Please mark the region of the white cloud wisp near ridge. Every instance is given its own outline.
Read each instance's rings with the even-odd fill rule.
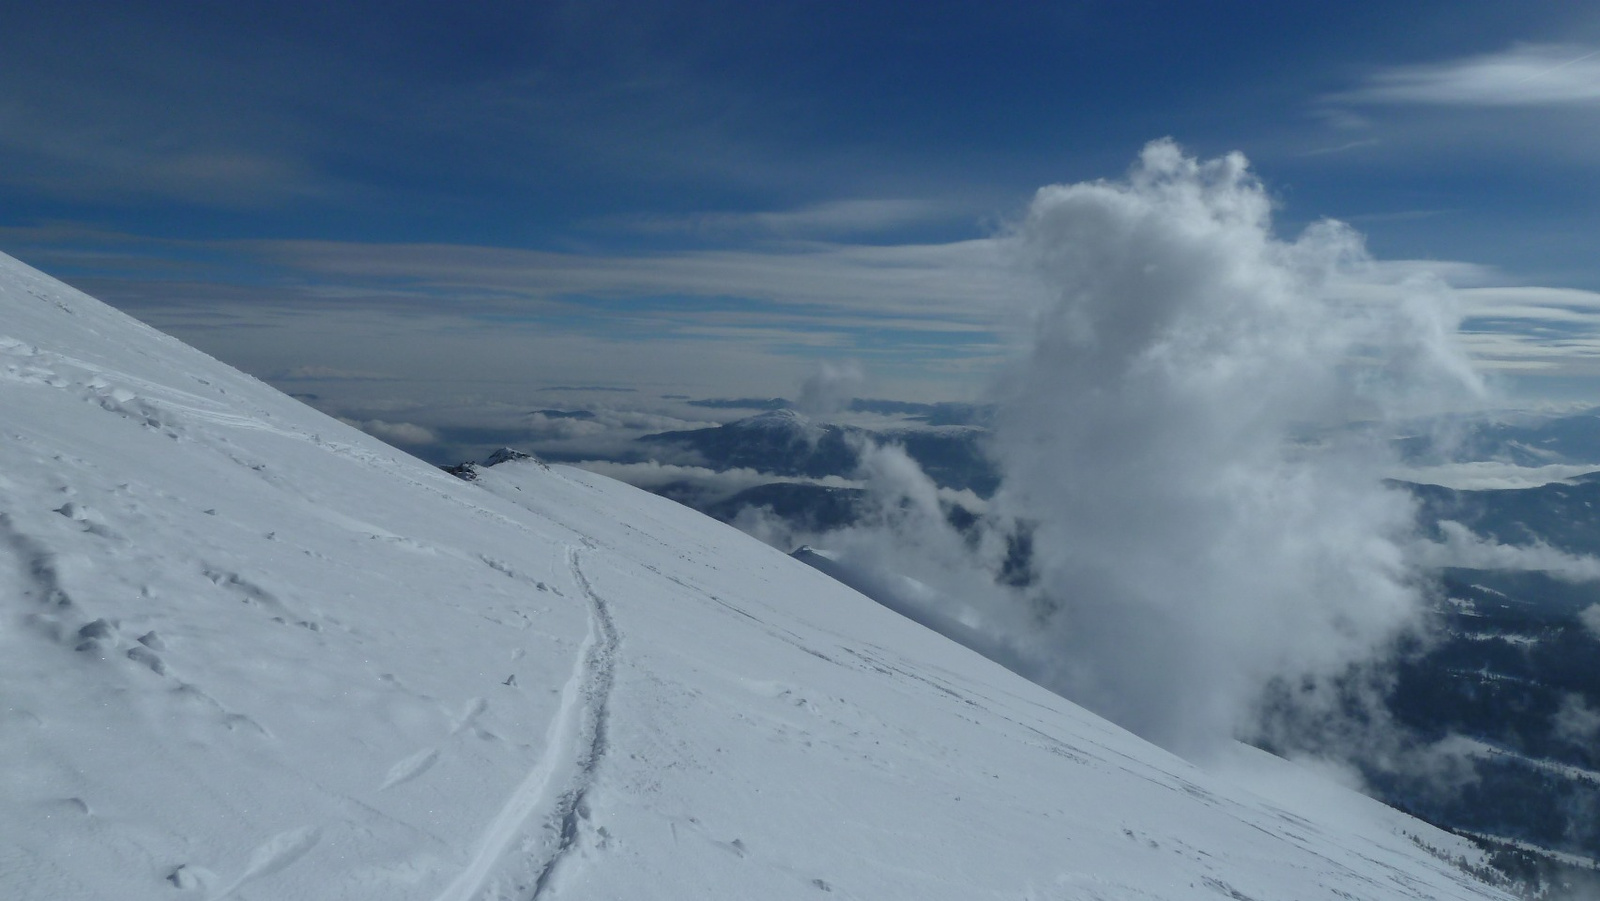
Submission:
[[[1600,104],[1600,47],[1560,44],[1517,44],[1505,50],[1442,62],[1394,67],[1373,74],[1361,88],[1337,95],[1333,99],[1356,103],[1403,104],[1498,107]]]

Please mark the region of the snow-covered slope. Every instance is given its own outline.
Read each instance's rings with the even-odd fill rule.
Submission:
[[[1353,899],[1502,897],[1439,857],[1466,851],[1457,839],[1242,749],[1238,765],[1265,795],[1196,769],[743,535],[677,505],[592,474],[521,459],[483,470],[471,485],[397,453],[2,255],[0,262],[0,897],[152,899],[790,898]]]

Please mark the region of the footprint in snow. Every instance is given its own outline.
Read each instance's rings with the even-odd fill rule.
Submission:
[[[68,501],[52,511],[82,525],[83,531],[106,539],[120,539],[121,535],[107,525],[104,518],[98,512],[72,501]]]
[[[117,644],[117,625],[101,617],[82,626],[74,634],[74,651],[105,659]],[[147,668],[157,675],[167,675],[165,663],[155,651],[165,648],[164,642],[152,631],[140,637],[138,643],[124,652],[128,659]]]
[[[474,726],[477,720],[487,710],[488,702],[481,697],[471,699],[460,716],[456,719],[450,731],[451,735],[457,734],[470,726]]]
[[[308,826],[279,833],[255,849],[243,873],[232,883],[215,896],[212,901],[220,901],[233,893],[248,882],[276,873],[294,864],[317,844],[321,836],[321,828]]]
[[[146,667],[158,675],[165,675],[167,671],[164,661],[153,651],[149,647],[138,645],[126,651],[126,656],[131,660]]]
[[[181,864],[176,867],[167,875],[166,880],[180,890],[189,890],[204,889],[214,882],[216,878],[214,873],[206,869],[185,864]]]
[[[207,567],[202,569],[202,575],[215,585],[234,594],[243,603],[249,605],[259,605],[269,609],[287,619],[297,618],[292,610],[272,592],[235,572]]]
[[[385,790],[416,778],[428,770],[438,760],[439,752],[433,749],[424,749],[394,764],[389,770],[379,790]]]
[[[100,618],[86,624],[79,628],[76,634],[77,642],[74,651],[93,653],[101,651],[104,645],[113,641],[115,637],[115,629],[107,619]]]
[[[272,736],[267,729],[249,716],[232,711],[193,684],[179,681],[171,691],[173,701],[214,722],[231,732],[242,729],[266,737]]]
[[[53,816],[59,814],[67,814],[79,816],[91,816],[91,811],[87,803],[79,797],[66,797],[43,802],[41,806],[46,812],[46,816]]]

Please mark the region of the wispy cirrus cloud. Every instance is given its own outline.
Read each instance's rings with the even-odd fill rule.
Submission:
[[[354,370],[322,365],[300,365],[273,375],[273,380],[280,382],[311,380],[333,381],[338,380],[379,380],[394,379],[393,375],[375,371]]]
[[[672,215],[644,215],[606,219],[600,222],[603,226],[651,234],[684,234],[713,236],[808,237],[870,234],[947,218],[961,209],[950,203],[919,199],[864,198],[829,201],[786,210],[754,211],[714,211]]]
[[[1600,48],[1571,44],[1517,44],[1505,50],[1435,63],[1400,66],[1373,73],[1360,88],[1331,96],[1332,101],[1359,104],[1406,104],[1503,107],[1550,106],[1600,103]]]
[[[1544,232],[1556,241],[1565,229],[1586,228],[1570,201],[1586,190],[1593,159],[1600,150],[1600,129],[1595,129],[1595,113],[1600,107],[1600,44],[1589,38],[1567,42],[1517,43],[1488,52],[1373,68],[1343,89],[1318,95],[1307,111],[1325,125],[1302,158],[1374,172],[1404,173],[1416,183],[1437,185],[1427,204],[1462,211],[1457,220],[1476,221],[1472,229],[1500,233],[1509,214],[1526,217],[1523,229]],[[1501,253],[1491,240],[1489,252],[1510,263],[1517,255]],[[1575,190],[1551,190],[1558,184],[1571,185]]]
[[[997,313],[1035,289],[1006,259],[1003,243],[993,238],[948,243],[886,246],[812,242],[793,242],[779,249],[699,251],[639,254],[576,254],[523,249],[434,244],[376,244],[314,241],[248,242],[238,248],[323,279],[433,291],[490,303],[493,299],[551,301],[567,298],[731,298],[808,308],[810,314],[858,315],[874,319],[914,317],[941,331],[958,324],[991,326]]]
[[[1574,288],[1517,284],[1514,278],[1490,266],[1460,261],[1395,260],[1374,262],[1340,283],[1337,289],[1358,303],[1393,303],[1407,292],[1446,291],[1457,315],[1461,343],[1477,367],[1504,375],[1554,375],[1591,377],[1600,373],[1600,292]]]
[[[1529,286],[1480,286],[1459,290],[1463,315],[1461,326],[1462,341],[1480,367],[1511,373],[1580,376],[1592,376],[1600,372],[1600,292],[1576,289]]]
[[[96,232],[82,239],[93,253],[80,262],[98,272],[79,284],[195,340],[222,340],[219,329],[238,331],[256,371],[267,374],[386,370],[379,355],[368,360],[354,349],[372,342],[363,338],[397,331],[437,349],[514,335],[518,345],[601,379],[570,352],[581,345],[586,359],[628,357],[628,365],[608,364],[647,385],[649,367],[726,358],[763,368],[760,359],[786,361],[774,390],[785,390],[819,359],[859,358],[877,372],[891,366],[905,378],[948,378],[984,371],[1003,359],[1041,286],[1017,260],[1005,234],[956,242],[884,245],[838,241],[765,241],[747,247],[669,251],[586,253],[456,244],[392,244],[328,241],[166,241],[158,248]],[[1411,292],[1453,291],[1463,342],[1478,367],[1512,377],[1600,377],[1600,291],[1524,284],[1492,266],[1453,260],[1369,261],[1338,281],[1352,302],[1387,304]],[[135,264],[146,249],[184,260],[169,271],[146,271]],[[62,225],[38,230],[10,229],[16,239],[53,237]],[[349,336],[331,344],[308,330],[312,321],[324,333]],[[413,361],[437,355],[420,349]]]

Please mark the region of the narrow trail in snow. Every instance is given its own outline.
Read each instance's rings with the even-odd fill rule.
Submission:
[[[471,901],[493,890],[495,898],[538,897],[545,893],[559,864],[577,844],[581,823],[588,815],[586,799],[598,765],[605,752],[608,709],[618,637],[608,606],[594,592],[580,568],[577,548],[567,548],[567,563],[589,607],[589,629],[561,695],[560,704],[548,730],[544,755],[513,792],[480,839],[470,861],[435,901]],[[519,837],[528,858],[505,859]]]
[[[606,752],[610,694],[612,689],[618,636],[608,605],[596,594],[580,566],[577,549],[568,547],[567,553],[570,569],[590,608],[592,639],[587,649],[587,667],[591,677],[586,686],[584,708],[588,715],[572,781],[560,800],[557,811],[560,828],[558,845],[541,870],[535,883],[532,898],[537,899],[545,894],[558,867],[578,843],[580,824],[589,817],[587,797],[593,785],[598,764]]]

